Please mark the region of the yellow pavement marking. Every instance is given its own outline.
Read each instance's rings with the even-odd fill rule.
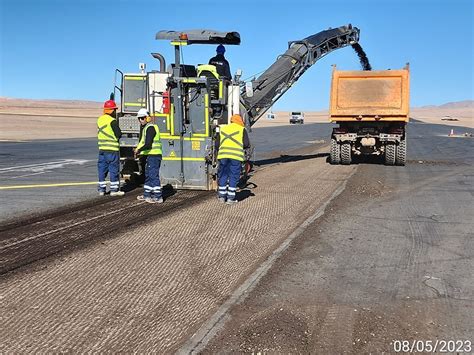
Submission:
[[[96,185],[99,183],[97,182],[70,182],[66,183],[45,184],[20,185],[6,186],[0,186],[0,190],[15,189],[35,188],[54,187],[70,186],[89,185]]]

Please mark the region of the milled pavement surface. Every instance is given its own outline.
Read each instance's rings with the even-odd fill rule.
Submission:
[[[1,342],[0,352],[65,351],[77,352],[98,351],[121,352],[167,352],[177,350],[255,269],[306,219],[341,186],[355,170],[355,166],[331,166],[326,163],[326,155],[309,146],[302,156],[290,157],[282,164],[262,166],[251,179],[252,189],[241,192],[243,200],[236,206],[222,205],[211,195],[169,214],[156,216],[121,230],[114,229],[114,237],[23,271],[5,274],[0,283]],[[149,204],[145,209],[162,207]],[[107,225],[93,228],[108,229]]]

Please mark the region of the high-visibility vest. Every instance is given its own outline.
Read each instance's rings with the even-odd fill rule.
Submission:
[[[245,157],[243,145],[243,139],[244,127],[240,125],[235,123],[220,126],[220,145],[217,159],[223,159],[227,158],[236,160],[240,161],[244,161]]]
[[[114,133],[113,128],[112,130],[111,123],[116,120],[109,115],[105,114],[98,118],[97,122],[98,132],[98,142],[99,150],[112,151],[119,151],[119,143],[117,138]]]
[[[159,128],[156,124],[149,123],[148,122],[143,129],[142,133],[137,149],[139,149],[145,145],[146,139],[146,135],[147,131],[150,126],[154,128],[156,133],[152,143],[152,145],[151,149],[141,151],[140,154],[144,156],[147,155],[162,155],[162,144],[161,144]]]

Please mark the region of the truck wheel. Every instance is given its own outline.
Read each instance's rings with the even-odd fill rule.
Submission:
[[[351,144],[349,143],[343,143],[341,146],[341,163],[344,165],[350,165],[351,163]]]
[[[400,143],[397,148],[396,153],[396,165],[403,166],[405,166],[406,162],[406,138],[402,140],[401,139]]]
[[[388,165],[394,165],[395,163],[396,152],[396,148],[395,144],[391,143],[385,145],[385,164]]]
[[[330,163],[334,165],[339,164],[340,164],[340,157],[341,153],[340,150],[340,146],[335,139],[331,139],[330,159]]]

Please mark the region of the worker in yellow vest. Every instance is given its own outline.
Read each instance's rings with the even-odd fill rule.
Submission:
[[[218,149],[218,154],[217,158],[219,163],[218,170],[218,198],[220,202],[225,202],[228,204],[233,204],[237,203],[236,194],[237,185],[240,179],[242,164],[245,160],[245,149],[250,148],[250,141],[241,116],[237,114],[231,117],[231,124],[221,125],[219,129],[219,135],[217,143]]]
[[[120,196],[124,195],[124,192],[120,190],[119,169],[120,171],[119,146],[119,140],[122,134],[120,129],[116,120],[116,114],[117,106],[114,100],[107,100],[103,106],[103,115],[99,117],[97,121],[99,154],[98,159],[98,178],[99,176],[98,189],[99,195],[104,196],[106,193],[106,178],[109,173],[110,181],[110,196]]]
[[[162,147],[159,128],[156,124],[151,123],[151,118],[149,113],[144,107],[138,111],[137,116],[140,124],[143,128],[140,133],[139,142],[134,152],[136,157],[140,155],[146,157],[145,173],[144,194],[137,196],[137,200],[143,200],[149,203],[163,203],[161,183],[159,177],[159,170],[161,165],[162,155]]]

